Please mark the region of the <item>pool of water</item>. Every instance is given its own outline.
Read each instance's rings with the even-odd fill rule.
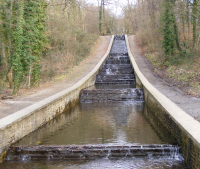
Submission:
[[[175,140],[173,140],[169,134],[165,134],[165,137],[161,137],[155,130],[148,121],[143,115],[144,103],[142,102],[117,102],[113,103],[82,103],[76,106],[71,110],[66,112],[40,129],[34,132],[23,139],[15,145],[35,145],[39,144],[46,145],[69,145],[73,144],[77,145],[94,144],[122,145],[137,144],[176,144]]]
[[[158,122],[154,122],[155,119],[147,112],[151,110],[142,102],[131,101],[129,102],[118,102],[96,103],[81,103],[68,110],[47,124],[22,139],[13,145],[18,146],[50,145],[107,145],[111,146],[140,145],[142,150],[145,144],[166,144],[177,145],[176,141],[166,129]],[[22,159],[21,161],[9,161],[9,155],[7,160],[0,164],[0,169],[99,169],[103,168],[114,169],[178,169],[185,169],[187,168],[183,159],[180,153],[176,153],[176,155],[155,157],[153,154],[138,158],[131,156],[120,157],[115,159],[112,159],[108,156],[93,160],[56,160],[52,158],[46,158],[49,160],[41,160],[41,155],[36,161],[28,159],[26,154],[21,155],[19,152],[15,152],[20,156],[17,160]],[[132,66],[126,61],[124,59],[116,61],[115,56],[127,56],[127,48],[124,36],[116,36],[111,50],[110,57],[106,63],[109,63],[102,66],[104,70],[100,70],[100,73],[97,77],[97,82],[105,85],[96,85],[88,89],[115,89],[134,88],[136,87],[135,78],[133,74]],[[122,97],[120,94],[116,97]],[[21,146],[19,151],[22,151]]]
[[[152,121],[145,116],[148,110],[144,102],[132,102],[96,103],[82,103],[65,112],[41,128],[30,134],[15,144],[17,146],[49,145],[94,145],[98,144],[109,145],[131,145],[154,144],[169,144],[176,145],[177,143],[175,139],[165,130],[158,126],[152,125]],[[24,169],[28,168],[33,169],[61,169],[59,168],[66,169],[85,169],[92,168],[90,169],[103,168],[131,168],[138,169],[142,168],[155,169],[155,168],[162,169],[174,168],[179,169],[186,169],[187,167],[181,154],[174,157],[151,157],[137,158],[133,157],[127,158],[112,159],[104,158],[93,160],[66,161],[62,160],[58,161],[52,160],[30,161],[5,161],[0,164],[0,169]]]
[[[103,169],[154,169],[187,169],[186,165],[185,165],[183,160],[179,159],[163,158],[123,158],[117,160],[113,160],[107,159],[103,158],[105,159],[92,160],[76,161],[26,161],[22,162],[16,161],[5,162],[1,164],[0,163],[0,168],[3,169]]]
[[[161,127],[152,125],[152,120],[149,120],[144,114],[147,110],[146,105],[142,102],[117,102],[113,103],[82,103],[77,105],[73,108],[65,112],[58,117],[41,128],[25,137],[14,145],[19,146],[48,145],[89,145],[99,144],[110,145],[131,145],[154,144],[177,144],[176,140],[165,130],[160,131]],[[116,169],[131,168],[138,169],[142,168],[155,169],[166,169],[171,168],[182,169],[186,169],[187,167],[181,155],[180,154],[174,157],[151,157],[137,158],[133,157],[127,158],[111,159],[105,158],[93,160],[66,161],[62,160],[58,161],[51,160],[31,161],[5,161],[0,164],[0,169],[13,169],[11,168],[20,169],[62,169],[85,169],[92,168],[90,169],[103,168]]]

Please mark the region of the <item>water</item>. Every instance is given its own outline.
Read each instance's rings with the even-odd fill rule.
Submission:
[[[89,89],[87,90],[100,89],[120,89],[135,88],[136,87],[135,84],[117,84],[113,85],[109,84],[100,85],[96,84],[97,85],[92,86],[86,89]]]
[[[40,129],[29,135],[17,143],[16,145],[36,145],[39,143],[43,145],[69,145],[73,144],[77,145],[94,144],[120,145],[143,144],[176,144],[175,140],[173,140],[169,134],[168,134],[163,137],[157,134],[154,129],[142,114],[143,110],[144,104],[143,102],[117,102],[113,103],[82,103],[74,107],[70,112],[66,112]]]
[[[106,75],[113,75],[115,74],[111,72],[113,71],[109,68],[107,69],[106,70]]]
[[[149,114],[150,108],[141,101],[129,101],[125,102],[89,103],[81,103],[75,106],[39,129],[25,137],[14,145],[17,146],[53,145],[88,145],[127,146],[139,145],[143,149],[144,144],[166,144],[177,145],[176,141],[166,129],[160,123],[154,122],[154,118],[150,119],[151,117]],[[186,169],[187,167],[181,154],[175,151],[169,156],[164,156],[156,157],[151,153],[147,156],[138,158],[129,156],[131,152],[127,152],[127,157],[112,159],[108,155],[99,159],[91,160],[56,160],[56,161],[50,158],[47,160],[41,160],[41,155],[39,160],[34,161],[29,158],[28,154],[22,154],[21,157],[22,161],[9,161],[9,159],[0,164],[0,169],[81,169],[102,169],[100,168],[119,169]],[[124,36],[116,36],[108,59],[107,64],[103,65],[97,77],[97,81],[102,85],[97,84],[89,89],[114,89],[135,88],[136,84],[135,82],[134,71],[131,64],[127,61],[127,49]]]
[[[41,144],[42,145],[65,145],[69,144],[82,145],[88,144],[120,145],[131,145],[154,144],[169,144],[176,145],[177,143],[169,133],[164,130],[160,131],[160,127],[151,124],[152,119],[148,119],[144,115],[148,109],[146,107],[143,102],[117,102],[113,103],[85,103],[79,104],[69,111],[64,112],[63,114],[41,128],[25,137],[14,145],[24,145],[28,146]],[[174,157],[150,157],[139,158],[131,157],[115,159],[104,158],[93,160],[63,161],[65,160],[56,161],[52,160],[34,161],[29,161],[26,157],[24,161],[5,161],[0,165],[0,169],[44,169],[89,169],[87,168],[95,169],[103,168],[136,169],[144,168],[149,169],[171,169],[187,169],[186,165],[181,155],[179,154]]]
[[[33,161],[35,162],[29,161],[20,162],[18,161],[5,162],[2,164],[0,164],[0,169],[187,169],[187,168],[182,160],[173,159],[167,158],[124,158],[116,160],[112,160],[104,158],[103,159],[93,160],[73,161]]]

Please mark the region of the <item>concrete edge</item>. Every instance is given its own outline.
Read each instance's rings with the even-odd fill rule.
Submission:
[[[128,52],[131,62],[134,68],[135,74],[138,78],[139,82],[140,80],[139,85],[140,85],[147,90],[153,96],[157,103],[158,104],[168,113],[173,120],[180,128],[186,132],[189,137],[194,141],[199,148],[200,146],[200,123],[194,119],[194,118],[189,115],[174,103],[168,98],[159,91],[149,83],[149,82],[141,72],[130,50],[130,48],[127,35],[125,35]]]
[[[2,154],[5,150],[7,148],[13,143],[30,133],[54,118],[57,113],[53,113],[55,114],[50,116],[52,117],[46,117],[49,119],[41,120],[35,120],[35,119],[38,115],[37,113],[45,110],[44,114],[48,115],[53,110],[48,110],[52,108],[56,110],[56,112],[59,108],[59,115],[64,109],[63,103],[59,103],[59,100],[64,100],[64,103],[67,104],[74,101],[74,100],[78,100],[79,98],[80,91],[84,88],[91,87],[89,86],[94,85],[96,78],[96,76],[100,68],[103,64],[108,56],[112,46],[114,38],[114,35],[113,35],[110,42],[109,46],[104,56],[103,57],[91,72],[84,77],[71,87],[64,90],[60,92],[34,104],[16,112],[1,119],[0,120],[0,154]],[[20,134],[23,136],[19,136],[19,130],[17,134],[15,133],[18,131],[15,131],[13,126],[20,126],[24,120],[29,121],[29,125],[27,121],[26,123],[28,124],[24,125],[23,126],[21,130],[20,128],[20,132],[24,132],[26,133]],[[33,125],[33,123],[38,123],[38,121],[41,121],[41,124],[34,124],[34,128],[29,130],[28,132],[24,131],[25,126],[32,125]],[[57,108],[55,109],[53,104],[57,104]],[[10,135],[8,136],[5,135]]]
[[[60,92],[45,99],[35,103],[34,104],[16,112],[1,119],[0,120],[0,130],[1,130],[8,125],[11,125],[12,123],[18,121],[16,120],[20,120],[25,116],[30,114],[30,113],[35,111],[49,104],[53,101],[61,97],[62,97],[68,93],[71,92],[85,83],[86,83],[87,80],[97,72],[102,65],[109,54],[110,49],[111,49],[114,37],[113,35],[112,38],[110,42],[109,46],[106,53],[100,61],[91,72],[84,77],[71,87],[64,90]]]

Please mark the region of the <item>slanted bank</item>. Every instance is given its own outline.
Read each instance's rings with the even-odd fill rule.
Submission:
[[[75,85],[45,99],[25,108],[14,113],[1,119],[0,120],[0,149],[1,159],[4,158],[6,150],[9,146],[30,133],[37,129],[60,114],[65,110],[71,107],[79,101],[79,95],[81,90],[90,86],[94,85],[99,68],[104,64],[104,62],[108,56],[113,42],[114,36],[113,36],[108,47],[107,51],[100,61],[90,73],[76,83]]]
[[[179,107],[149,83],[149,82],[144,76],[141,72],[130,50],[130,48],[127,36],[126,37],[126,42],[130,59],[135,71],[136,81],[137,85],[141,88],[143,88],[144,95],[146,104],[152,109],[154,113],[150,115],[152,116],[158,120],[171,132],[181,146],[183,155],[187,164],[192,168],[199,168],[200,166],[200,162],[199,158],[200,154],[200,131],[199,133],[200,124],[199,122],[185,112]]]

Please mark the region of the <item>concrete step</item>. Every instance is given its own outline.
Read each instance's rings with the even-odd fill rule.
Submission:
[[[120,60],[129,60],[129,57],[127,56],[110,56],[109,55],[108,60],[115,60],[113,59],[117,60],[115,59]]]
[[[133,80],[120,80],[106,81],[96,81],[95,85],[96,84],[102,84],[100,85],[109,84],[114,84],[112,85],[117,84],[130,84],[136,86],[136,82],[135,79],[131,79]]]
[[[165,156],[170,158],[174,158],[181,153],[181,148],[177,146],[167,145],[148,145],[126,146],[116,146],[94,145],[63,145],[65,146],[61,145],[56,146],[54,145],[51,145],[47,146],[43,146],[21,147],[10,147],[6,160],[9,161],[28,161],[35,160],[33,161],[42,160],[82,160],[104,158],[114,159],[118,158],[127,157],[145,157],[149,158],[149,157],[153,158],[154,157],[156,158]]]
[[[130,60],[128,59],[124,60],[126,59],[121,60],[115,59],[111,59],[113,60],[106,60],[106,64],[130,64]]]
[[[114,40],[124,40],[125,42],[125,35],[115,35]]]
[[[134,70],[130,68],[126,69],[100,69],[99,71],[99,75],[110,75],[125,74],[133,74],[134,72]]]
[[[129,88],[127,89],[101,89],[87,90],[83,90],[81,91],[80,100],[81,103],[86,102],[86,103],[97,102],[105,102],[122,101],[144,101],[143,92],[143,90],[142,89],[138,89],[134,88],[133,89]]]
[[[114,69],[123,69],[132,68],[132,65],[130,64],[113,64],[115,65],[111,64],[106,64],[102,66],[102,69],[109,69],[107,68]]]
[[[135,79],[135,75],[133,74],[118,74],[116,75],[97,75],[96,81],[105,81],[120,80],[130,80]]]
[[[87,89],[87,90],[102,89],[123,89],[132,88],[136,88],[136,84],[135,83],[133,84],[103,84],[105,85],[99,84],[95,84],[95,85],[88,88]]]
[[[120,56],[128,56],[128,52],[126,50],[125,51],[114,52],[114,51],[110,52],[110,56],[119,56],[120,55]],[[125,51],[126,51],[126,52]]]
[[[127,55],[127,49],[126,42],[123,40],[115,40],[113,43],[110,53],[110,54],[114,54],[115,53],[119,55],[120,54],[126,55],[125,54]]]

